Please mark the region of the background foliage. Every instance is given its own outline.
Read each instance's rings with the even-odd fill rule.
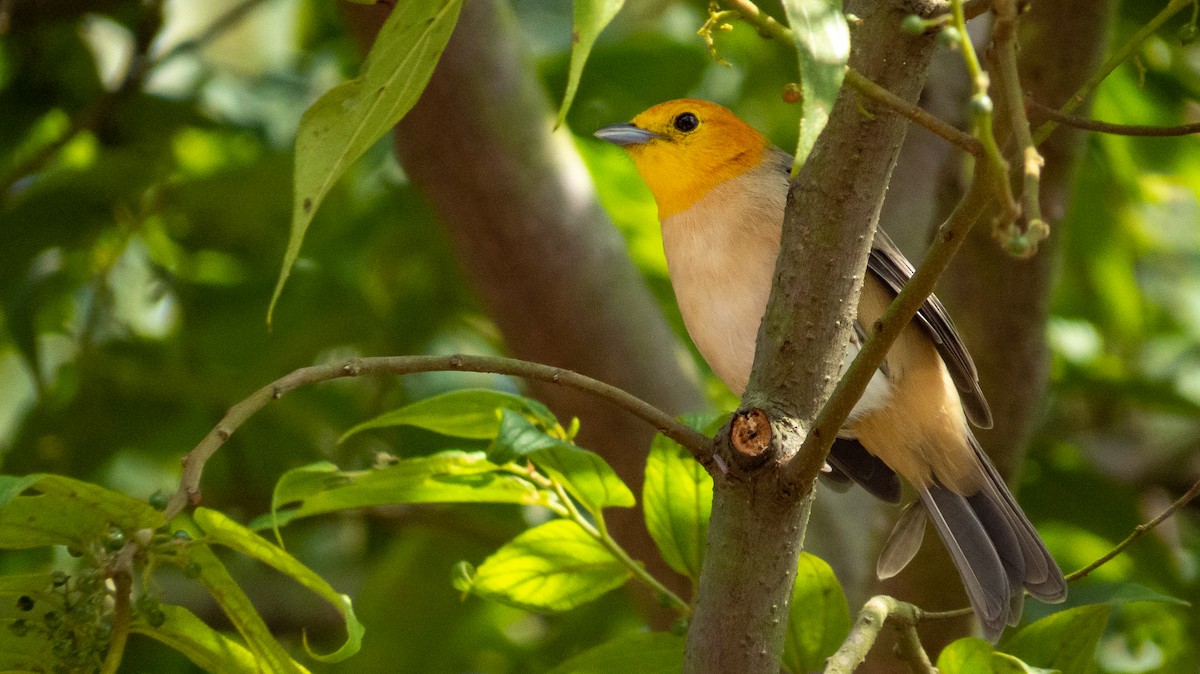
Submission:
[[[506,351],[500,336],[467,288],[439,227],[383,142],[367,149],[325,196],[268,331],[264,318],[285,249],[292,208],[292,148],[303,111],[320,94],[357,71],[359,59],[332,1],[274,0],[259,3],[221,34],[188,43],[235,2],[166,2],[160,17],[140,1],[94,0],[84,3],[18,3],[0,43],[0,464],[4,474],[60,473],[144,499],[177,486],[178,458],[203,437],[230,404],[295,367],[357,355]],[[1089,563],[1200,477],[1200,154],[1195,138],[1145,139],[1092,135],[1064,222],[1064,264],[1047,337],[1054,351],[1051,389],[1021,480],[1021,500],[1065,570]],[[288,551],[354,601],[368,635],[358,656],[337,665],[304,660],[313,671],[541,672],[643,623],[627,594],[616,592],[551,618],[473,597],[462,601],[450,578],[456,561],[478,562],[545,515],[517,505],[404,506],[301,520],[283,530]],[[703,2],[627,6],[596,43],[564,126],[587,162],[598,192],[668,316],[680,328],[665,273],[651,200],[621,152],[589,138],[591,131],[665,99],[693,95],[729,104],[782,147],[795,147],[797,111],[779,96],[795,67],[793,53],[742,25],[717,37],[727,66],[714,62],[695,32],[707,16]],[[288,470],[325,460],[349,471],[374,466],[381,454],[414,458],[444,449],[483,450],[487,439],[455,439],[409,425],[359,433],[339,443],[341,433],[375,414],[468,385],[516,392],[521,384],[504,376],[456,374],[360,379],[304,389],[257,415],[215,458],[204,477],[205,504],[243,523],[270,510],[276,481]],[[1196,119],[1200,86],[1200,45],[1180,43],[1187,12],[1151,39],[1098,89],[1094,117],[1127,124],[1173,124]],[[1103,672],[1194,672],[1200,655],[1200,612],[1173,602],[1119,601],[1096,648],[1095,665]],[[1200,597],[1200,538],[1193,506],[1072,591],[1070,607],[1104,599],[1114,583],[1131,582],[1177,598]],[[297,655],[303,629],[317,652],[332,652],[346,637],[338,612],[261,563],[222,556],[269,627]],[[569,6],[518,0],[513,6],[547,96],[561,101],[570,67],[572,16]],[[181,653],[135,634],[122,671],[195,672]],[[213,602],[180,573],[165,576],[161,593],[220,629],[233,629]],[[4,552],[0,568],[6,575],[74,568],[63,547]],[[1115,40],[1130,35],[1158,10],[1160,2],[1120,2]],[[154,66],[126,81],[128,57],[149,44]],[[730,395],[709,381],[714,409],[732,407]],[[1031,603],[1027,621],[1050,612]],[[15,620],[7,603],[0,620]]]

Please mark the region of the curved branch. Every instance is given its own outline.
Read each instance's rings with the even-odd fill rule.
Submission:
[[[1128,125],[1103,122],[1065,114],[1054,108],[1038,102],[1027,96],[1024,104],[1052,120],[1071,127],[1089,131],[1117,135],[1139,137],[1171,137],[1182,136],[1200,133],[1200,123],[1194,123],[1171,126]]]
[[[1065,580],[1072,582],[1082,579],[1120,554],[1134,542],[1155,528],[1182,507],[1200,495],[1200,480],[1197,480],[1183,495],[1157,516],[1145,524],[1140,524],[1135,527],[1132,533],[1110,551],[1090,564],[1067,575]]]
[[[889,622],[897,629],[898,635],[897,657],[907,662],[911,671],[921,674],[936,672],[918,638],[916,627],[927,614],[916,606],[885,595],[878,595],[866,601],[843,645],[827,660],[825,674],[851,674],[864,661],[883,628]]]
[[[171,496],[164,512],[168,520],[188,505],[198,503],[200,496],[199,483],[206,463],[240,426],[269,403],[302,386],[335,379],[377,374],[399,375],[435,371],[463,371],[502,374],[551,383],[582,391],[604,399],[645,421],[661,433],[687,448],[701,464],[707,466],[711,460],[711,440],[641,399],[616,387],[569,370],[511,358],[478,356],[456,354],[448,356],[403,356],[362,358],[301,368],[263,387],[229,409],[224,417],[193,450],[182,458],[183,472],[179,489]]]

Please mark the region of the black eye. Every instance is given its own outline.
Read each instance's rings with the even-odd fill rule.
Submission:
[[[686,133],[694,130],[699,125],[699,121],[696,115],[690,112],[685,112],[675,117],[673,125],[678,131]]]

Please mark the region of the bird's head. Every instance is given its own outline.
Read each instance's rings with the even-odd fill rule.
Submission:
[[[658,104],[639,114],[629,123],[609,125],[594,132],[597,137],[625,148],[634,160],[637,170],[650,189],[658,205],[660,220],[689,208],[717,185],[759,165],[766,158],[771,145],[766,138],[723,106],[699,99],[679,99]]]

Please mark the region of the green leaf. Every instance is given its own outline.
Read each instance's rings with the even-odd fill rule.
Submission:
[[[823,668],[826,659],[834,653],[846,638],[850,629],[850,616],[847,601],[839,582],[828,564],[814,555],[802,553],[798,562],[796,579],[793,588],[783,662],[792,672],[806,672]]]
[[[80,547],[105,535],[114,526],[128,532],[146,528],[155,529],[165,524],[165,518],[148,503],[90,483],[58,475],[39,474],[22,477],[0,476],[0,548],[17,549],[51,545],[62,545]]]
[[[652,442],[646,466],[643,494],[643,505],[646,525],[667,564],[694,581],[698,581],[706,548],[708,523],[711,515],[713,487],[712,478],[684,447],[659,433]],[[707,433],[712,423],[723,423],[726,415],[721,415],[714,420],[711,416],[684,417],[683,421],[692,427]]]
[[[389,412],[355,426],[342,435],[338,442],[343,442],[352,435],[368,429],[408,425],[418,427],[448,436],[471,439],[490,439],[495,437],[501,428],[501,410],[512,410],[533,419],[544,426],[554,427],[558,422],[548,408],[538,401],[505,392],[483,389],[465,389],[451,392],[425,399]]]
[[[203,670],[210,672],[257,674],[261,671],[253,653],[241,644],[217,632],[184,607],[164,604],[159,606],[167,619],[159,627],[152,627],[139,617],[130,624],[131,631],[153,638],[181,653]],[[300,671],[308,671],[296,664]]]
[[[1086,605],[1053,614],[1028,625],[1003,644],[1003,650],[1034,666],[1060,670],[1064,674],[1087,674],[1095,670],[1094,653],[1107,624],[1111,607],[1104,605]]]
[[[495,463],[502,464],[521,458],[525,458],[536,451],[563,444],[561,440],[552,437],[532,423],[522,415],[509,409],[502,409],[499,427],[488,450],[488,458]]]
[[[358,77],[334,87],[314,103],[302,116],[296,138],[293,208],[291,230],[283,264],[269,307],[267,320],[270,325],[275,306],[298,255],[308,226],[325,196],[350,165],[397,123],[414,105],[428,82],[456,23],[463,0],[408,0],[395,5],[378,34]]]
[[[0,672],[40,671],[45,663],[53,660],[49,635],[45,631],[32,629],[20,636],[10,628],[15,620],[23,618],[30,622],[36,622],[51,608],[61,610],[62,599],[49,591],[52,586],[51,574],[47,573],[32,573],[16,575],[0,576]],[[24,612],[17,609],[18,599],[25,595],[34,601],[34,612]]]
[[[534,452],[529,458],[540,469],[564,485],[569,494],[576,499],[596,517],[604,507],[634,507],[636,499],[629,487],[618,477],[613,469],[597,454],[566,443],[559,443],[553,446]]]
[[[578,88],[584,66],[595,42],[602,30],[612,21],[624,4],[624,0],[574,0],[574,27],[572,35],[572,48],[567,86],[555,126],[562,126]]]
[[[1091,583],[1072,587],[1070,600],[1074,603],[1083,604],[1105,604],[1114,605],[1138,602],[1151,602],[1171,604],[1187,607],[1193,605],[1186,600],[1161,593],[1139,584],[1130,582],[1117,582],[1115,583]]]
[[[276,522],[281,525],[298,518],[356,508],[413,503],[505,503],[527,505],[546,505],[551,497],[527,481],[507,472],[485,458],[484,453],[449,450],[429,456],[404,459],[386,467],[362,471],[339,471],[331,464],[324,462],[289,471],[278,482],[272,500],[273,511],[250,524],[251,529],[265,528]],[[274,510],[290,503],[298,503],[295,507],[284,510]]]
[[[803,164],[828,120],[843,79],[850,49],[850,39],[847,21],[840,9],[842,0],[783,0],[783,5],[793,34],[798,55],[802,105],[798,144],[792,173],[796,173]]]
[[[305,647],[311,657],[323,662],[339,662],[353,655],[360,649],[364,628],[356,617],[349,597],[336,591],[324,579],[283,550],[218,511],[198,507],[194,514],[194,521],[205,533],[205,542],[219,544],[258,560],[286,575],[327,601],[340,613],[346,623],[347,640],[338,650],[327,655],[319,655],[310,650],[305,638]]]
[[[623,674],[676,674],[681,672],[684,652],[684,638],[668,633],[654,632],[625,634],[587,650],[571,658],[552,670],[549,674],[609,674],[616,672]]]
[[[501,426],[489,455],[493,461],[509,461],[520,457],[527,458],[550,477],[562,483],[569,493],[595,516],[605,507],[631,507],[637,503],[633,493],[599,455],[562,440],[550,436],[522,416],[505,410],[502,419]]]
[[[296,674],[307,673],[306,669],[293,660],[273,637],[269,629],[244,592],[230,574],[224,565],[207,545],[194,541],[187,548],[190,561],[198,567],[200,580],[243,638],[259,667],[274,674]]]
[[[938,671],[942,674],[1050,674],[1051,670],[1047,670],[1030,666],[1010,655],[996,652],[991,644],[982,639],[970,637],[957,640],[943,649],[937,660]]]
[[[469,591],[480,596],[527,610],[552,613],[566,611],[593,600],[626,582],[632,573],[613,554],[575,522],[568,520],[553,520],[520,534],[485,560],[470,579]]]

